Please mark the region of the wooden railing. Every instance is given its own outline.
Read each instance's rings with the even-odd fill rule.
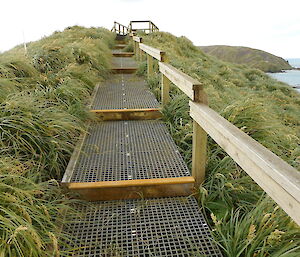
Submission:
[[[129,29],[128,27],[121,24],[115,21],[114,24],[113,29],[112,27],[111,31],[116,33],[120,35],[127,35],[129,33]]]
[[[140,32],[150,33],[159,31],[159,29],[152,21],[146,20],[147,21],[143,20],[139,21],[130,21],[129,28],[129,32],[130,32],[134,34],[137,32],[142,31]],[[137,24],[140,24],[143,23],[145,24],[145,28],[137,28],[133,25]]]
[[[203,182],[205,175],[207,139],[207,133],[217,143],[221,146],[232,159],[271,197],[276,201],[279,206],[300,226],[300,172],[299,172],[277,156],[246,134],[229,122],[213,110],[207,106],[207,97],[201,83],[167,63],[168,60],[165,52],[142,43],[142,38],[135,36],[132,37],[136,54],[140,60],[143,53],[147,54],[147,73],[149,78],[153,73],[153,58],[157,59],[159,63],[159,70],[162,75],[162,103],[165,104],[169,102],[169,91],[171,82],[187,95],[190,99],[190,115],[193,120],[192,172],[192,174],[195,179],[197,188]]]

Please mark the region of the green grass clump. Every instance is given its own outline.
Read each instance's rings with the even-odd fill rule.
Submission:
[[[259,70],[249,68],[245,66],[223,62],[205,54],[185,37],[176,37],[168,33],[157,32],[143,37],[144,43],[167,52],[172,65],[200,81],[208,94],[209,106],[236,126],[262,144],[296,168],[300,170],[300,107],[300,94],[284,83],[278,82]],[[206,179],[199,189],[199,201],[205,210],[212,226],[214,236],[226,256],[300,256],[300,244],[299,229],[283,211],[277,207],[275,203],[266,197],[262,189],[213,141],[210,137],[208,143],[208,159],[206,167]],[[192,123],[189,114],[188,98],[173,85],[170,86],[171,102],[163,108],[165,121],[187,164],[191,167],[192,147]],[[160,98],[160,75],[156,74],[148,80],[148,84],[158,98]],[[145,64],[142,61],[137,74],[146,74]],[[264,228],[265,214],[269,219]]]
[[[110,66],[110,49],[114,43],[114,34],[102,28],[85,28],[76,26],[71,27],[35,42],[28,43],[26,53],[21,45],[7,52],[0,54],[0,184],[0,256],[57,256],[61,255],[59,247],[65,237],[60,230],[64,211],[69,209],[70,200],[64,195],[56,181],[61,179],[79,134],[85,129],[84,123],[91,118],[86,106],[89,102],[91,93],[96,83],[100,82],[107,77]]]
[[[35,183],[33,177],[24,177],[24,172],[22,175],[3,172],[8,165],[12,165],[16,172],[20,172],[19,168],[24,165],[21,161],[16,168],[16,160],[11,164],[6,163],[9,160],[0,160],[1,169],[0,180],[0,218],[1,222],[0,237],[0,256],[37,256],[59,256],[59,247],[58,243],[63,236],[60,230],[63,220],[63,212],[71,209],[68,205],[69,201],[60,190],[58,184],[55,180],[51,180],[39,183]]]

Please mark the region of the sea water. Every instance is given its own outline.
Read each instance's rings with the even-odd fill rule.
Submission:
[[[287,59],[287,60],[291,66],[296,68],[300,68],[300,58],[291,58]]]
[[[298,90],[300,93],[300,74],[300,70],[288,70],[278,73],[269,73],[267,74],[278,80],[286,83],[292,86],[294,86],[299,87],[299,88],[295,89]],[[300,58],[292,58],[290,59],[286,59],[289,61],[290,65],[296,68],[300,68]]]

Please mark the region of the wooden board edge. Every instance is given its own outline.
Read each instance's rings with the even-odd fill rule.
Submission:
[[[113,53],[113,56],[116,57],[131,57],[135,54],[132,52],[121,52],[119,53]]]
[[[175,178],[176,181],[172,181],[166,182],[170,178],[164,179],[154,179],[158,181],[155,183],[145,183],[144,180],[141,184],[134,182],[129,186],[124,182],[115,181],[120,186],[108,187],[83,187],[78,186],[74,187],[74,184],[84,184],[82,183],[68,183],[69,188],[72,192],[77,193],[81,199],[92,201],[121,200],[130,199],[141,199],[148,198],[167,197],[184,196],[188,196],[193,194],[194,185],[194,181],[193,177],[186,177],[189,179],[178,180],[180,179]],[[159,182],[159,180],[167,180],[164,182]],[[94,183],[99,183],[97,182],[91,182]]]
[[[90,109],[91,109],[93,104],[98,90],[100,86],[100,83],[97,83],[95,86],[93,91],[91,95],[91,99],[90,102],[87,107]]]
[[[71,178],[75,167],[79,156],[81,152],[81,150],[87,134],[87,130],[81,134],[75,147],[68,164],[63,177],[61,183],[64,184],[69,182]],[[89,125],[88,126],[89,128]]]
[[[166,178],[144,179],[126,180],[115,181],[111,181],[89,182],[75,182],[67,183],[66,187],[67,186],[69,189],[86,189],[107,188],[128,187],[139,186],[143,187],[144,186],[161,185],[182,184],[190,183],[194,183],[195,181],[194,177],[190,176],[189,176],[184,177]]]
[[[143,120],[158,119],[162,118],[162,114],[160,110],[161,109],[122,109],[118,110],[91,110],[91,112],[95,113],[97,116],[97,118],[103,121],[116,120]]]
[[[113,74],[121,74],[119,73],[130,74],[135,73],[137,70],[137,68],[135,67],[131,68],[112,68],[111,71]]]
[[[143,108],[141,109],[115,109],[99,110],[90,110],[90,112],[97,113],[107,113],[124,112],[150,112],[161,111],[161,108]]]

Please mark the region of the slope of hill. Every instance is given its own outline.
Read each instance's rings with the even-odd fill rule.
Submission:
[[[252,68],[256,68],[261,70],[265,72],[279,72],[283,70],[288,70],[292,68],[288,62],[282,58],[261,50],[244,47],[234,46],[216,45],[211,46],[200,46],[200,49],[204,52],[208,54],[216,57],[221,60],[238,64],[244,64]]]
[[[89,113],[86,107],[95,84],[101,81],[107,76],[110,65],[110,51],[109,47],[113,45],[115,35],[106,29],[98,28],[85,28],[76,26],[71,27],[35,42],[27,43],[27,52],[22,46],[18,46],[11,50],[0,54],[0,129],[1,133],[0,146],[0,216],[1,223],[0,230],[0,256],[13,257],[20,256],[33,257],[60,256],[58,245],[63,245],[62,241],[65,235],[59,231],[64,218],[62,214],[69,209],[72,202],[60,188],[56,179],[60,180],[80,132],[84,130]]]

